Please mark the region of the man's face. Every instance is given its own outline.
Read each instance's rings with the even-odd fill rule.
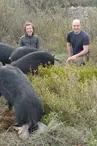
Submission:
[[[73,21],[72,26],[72,28],[76,34],[79,34],[81,29],[81,26],[80,21]]]
[[[27,25],[29,26],[26,26],[26,33],[28,36],[32,36],[33,32],[33,29],[31,25]]]

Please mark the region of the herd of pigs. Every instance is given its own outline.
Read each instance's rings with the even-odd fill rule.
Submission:
[[[0,44],[0,61],[2,64],[0,67],[0,95],[2,95],[7,101],[9,110],[13,109],[12,108],[13,105],[15,110],[15,114],[17,125],[18,127],[22,127],[22,130],[19,129],[18,134],[23,136],[27,135],[26,133],[30,134],[32,131],[38,129],[38,122],[41,120],[42,116],[42,109],[41,100],[38,96],[31,84],[26,75],[26,73],[30,72],[34,73],[35,70],[38,70],[38,66],[41,64],[44,68],[46,64],[49,65],[54,65],[54,62],[55,58],[50,53],[46,51],[38,50],[35,48],[31,48],[26,46],[15,48],[14,47],[7,44],[1,43]],[[23,132],[23,127],[27,127],[26,130],[26,132]]]
[[[38,70],[38,66],[41,64],[42,64],[44,68],[46,64],[47,65],[54,65],[55,57],[54,59],[54,55],[53,57],[49,52],[40,50],[33,47],[34,48],[26,46],[16,48],[16,50],[14,47],[7,44],[0,43],[0,63],[1,61],[3,65],[7,64],[11,64],[10,65],[18,67],[22,72],[26,74],[26,73],[30,72],[34,73],[36,69],[37,70]]]

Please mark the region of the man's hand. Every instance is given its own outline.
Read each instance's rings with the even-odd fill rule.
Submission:
[[[75,55],[68,57],[67,62],[71,62],[70,63],[76,62],[75,61],[77,58],[77,56]]]

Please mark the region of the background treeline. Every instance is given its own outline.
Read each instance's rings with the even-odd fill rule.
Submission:
[[[25,5],[31,7],[29,8],[33,7],[35,10],[35,6],[36,7],[40,9],[46,9],[48,7],[52,7],[56,5],[61,6],[59,7],[63,7],[70,6],[68,7],[75,6],[97,6],[97,1],[95,0],[48,0],[50,1],[46,0],[36,0],[38,1],[34,0],[26,0],[28,1],[24,0],[9,0],[11,1],[13,5],[15,5],[19,3],[22,5],[23,4],[27,4]]]

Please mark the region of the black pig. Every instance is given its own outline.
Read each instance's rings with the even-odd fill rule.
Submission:
[[[1,61],[3,65],[8,64],[12,63],[11,62],[9,58],[11,54],[14,50],[15,48],[14,47],[7,44],[1,43],[0,44],[0,61]]]
[[[3,95],[10,105],[10,106],[14,106],[15,110],[16,118],[18,125],[19,126],[28,125],[28,131],[30,131],[35,130],[37,123],[41,120],[42,116],[42,108],[40,100],[31,84],[27,77],[21,70],[16,67],[14,67],[10,65],[8,65],[0,67],[0,93]]]
[[[32,52],[39,51],[39,49],[37,49],[33,47],[34,48],[27,46],[22,46],[24,47],[19,47],[14,50],[9,58],[11,61],[11,62],[17,60],[26,55]]]
[[[45,66],[46,65],[54,65],[54,56],[53,56],[49,53],[45,51],[38,51],[36,52],[30,53],[19,59],[11,63],[12,66],[15,66],[19,68],[22,72],[26,74],[26,73],[30,72],[34,73],[37,69],[38,71],[38,67],[39,65],[43,65],[44,68]]]

